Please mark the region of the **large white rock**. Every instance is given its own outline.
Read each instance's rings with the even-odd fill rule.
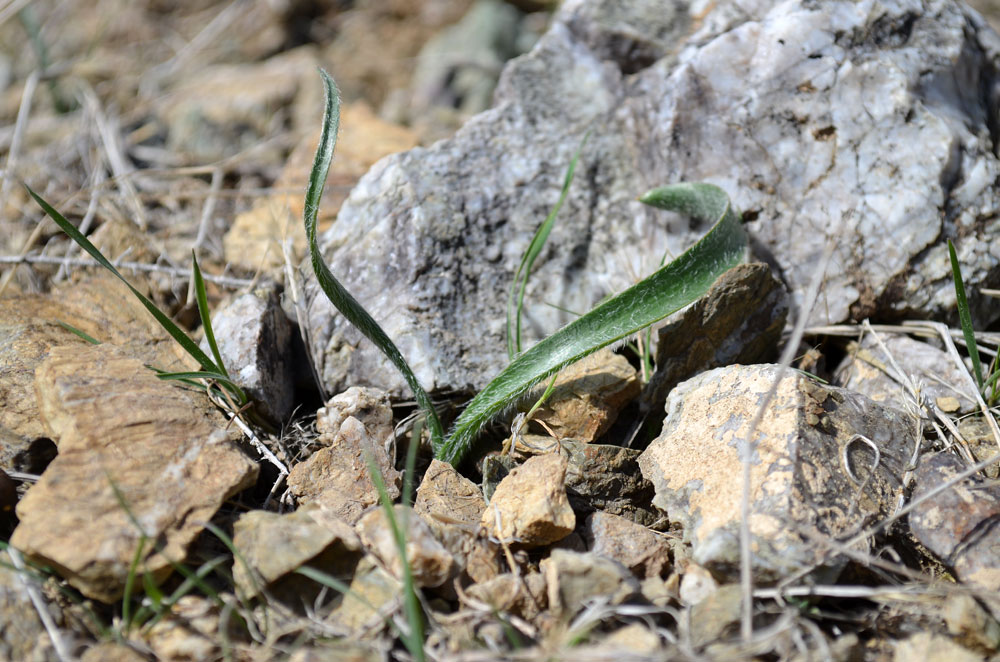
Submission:
[[[942,0],[740,2],[703,5],[649,0],[570,0],[562,4],[549,31],[529,54],[509,63],[497,88],[495,107],[471,119],[452,139],[383,159],[360,181],[322,242],[335,272],[397,342],[424,384],[433,389],[479,389],[505,364],[504,309],[511,278],[534,230],[555,203],[568,162],[584,134],[593,129],[565,206],[528,286],[527,329],[533,338],[549,333],[606,296],[654,270],[666,250],[675,256],[708,228],[636,203],[637,194],[668,182],[706,180],[722,186],[744,212],[760,253],[770,253],[799,303],[826,244],[835,247],[813,322],[838,322],[849,318],[941,315],[955,304],[944,239],[955,237],[969,286],[996,284],[1000,242],[996,217],[998,38],[979,16],[959,3]],[[307,288],[314,355],[331,392],[361,382],[405,393],[403,382],[372,346],[335,314],[312,281]],[[981,323],[995,316],[998,309],[974,298]]]

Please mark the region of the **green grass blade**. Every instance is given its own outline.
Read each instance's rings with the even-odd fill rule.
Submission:
[[[556,204],[536,231],[517,269],[508,298],[507,313],[507,338],[508,358],[512,361],[522,351],[521,336],[521,323],[524,297],[529,276],[535,260],[541,252],[554,225],[557,216],[568,194],[580,155],[590,135],[589,130],[582,140],[567,169],[560,195]]]
[[[534,384],[562,368],[601,348],[624,339],[694,301],[706,292],[720,275],[745,259],[747,252],[747,236],[725,192],[711,184],[679,184],[653,190],[641,198],[642,202],[661,208],[680,212],[704,221],[715,221],[714,225],[704,237],[679,257],[627,290],[603,303],[532,347],[516,359],[478,394],[456,421],[450,436],[436,454],[439,459],[456,464],[464,457],[482,426],[521,396]]]
[[[169,372],[156,369],[151,366],[147,366],[154,370],[159,378],[165,380],[176,380],[189,383],[193,380],[211,380],[216,382],[228,390],[235,395],[241,404],[246,403],[248,399],[244,391],[226,375],[217,372],[201,371],[189,371]]]
[[[948,246],[956,295],[957,308],[963,333],[972,363],[975,380],[978,387],[982,390],[983,386],[982,368],[977,346],[965,289],[957,256],[952,240],[948,239]]]
[[[102,343],[83,331],[65,322],[57,320],[56,323],[63,328],[79,337],[90,344],[99,345]]]
[[[160,324],[184,349],[191,356],[204,368],[211,372],[223,372],[199,347],[193,340],[147,298],[127,281],[121,274],[89,240],[81,233],[64,217],[33,190],[26,185],[28,192],[47,214],[61,229],[93,258],[125,284]]]
[[[403,608],[410,631],[403,637],[406,646],[416,662],[422,662],[426,659],[423,648],[424,636],[424,616],[417,596],[411,568],[407,557],[406,540],[407,522],[400,523],[395,516],[395,512],[381,473],[373,458],[366,454],[366,461],[371,479],[379,495],[379,499],[395,539],[403,573]],[[410,515],[417,516],[410,510]]]
[[[203,327],[205,338],[212,352],[219,371],[229,378],[229,374],[226,369],[216,342],[211,320],[204,280],[194,250],[192,251],[193,277],[199,314]]]
[[[324,262],[317,243],[317,215],[325,183],[334,152],[339,124],[339,94],[333,81],[325,71],[320,70],[325,89],[325,109],[322,131],[310,177],[305,200],[304,221],[313,269],[320,287],[340,313],[378,347],[403,376],[414,395],[415,399],[425,415],[435,449],[441,446],[443,439],[443,429],[431,401],[394,343],[371,316],[337,280]]]
[[[132,597],[139,566],[142,560],[147,540],[147,538],[143,533],[140,537],[126,576],[122,599],[122,614],[121,619],[123,630],[126,635],[132,626],[131,609]]]

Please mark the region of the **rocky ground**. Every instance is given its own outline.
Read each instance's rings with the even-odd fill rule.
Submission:
[[[702,3],[594,0],[360,0],[341,2],[25,2],[0,1],[0,383],[0,660],[246,660],[521,659],[1000,660],[1000,429],[974,380],[957,314],[946,239],[956,244],[985,364],[996,355],[1000,261],[1000,38],[980,15],[953,1]],[[708,229],[635,202],[650,187],[678,181],[711,181],[729,193],[751,233],[753,258],[722,276],[704,297],[628,345],[596,353],[559,373],[551,399],[527,417],[533,399],[513,404],[458,468],[435,460],[403,379],[324,299],[305,257],[303,202],[324,103],[317,66],[332,72],[344,97],[340,136],[320,216],[322,250],[334,271],[397,342],[447,421],[507,363],[504,316],[510,282],[534,230],[556,202],[568,161],[581,148],[580,165],[555,229],[529,283],[525,334],[537,340],[680,252]],[[47,220],[22,184],[29,185],[70,219],[138,287],[207,349],[191,283],[192,251],[204,270],[220,356],[255,403],[249,411],[194,386],[159,380],[153,371],[198,368],[135,298]],[[402,563],[385,499],[405,531],[406,563]]]

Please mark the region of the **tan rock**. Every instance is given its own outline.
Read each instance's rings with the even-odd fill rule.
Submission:
[[[893,657],[893,662],[982,662],[984,657],[969,650],[956,643],[947,637],[930,632],[920,632],[907,639],[896,642],[894,646]]]
[[[566,459],[556,453],[532,457],[511,471],[497,486],[489,506],[482,516],[481,523],[491,536],[527,547],[541,546],[555,542],[567,536],[575,528],[576,518],[567,498],[565,483],[568,464]]]
[[[565,618],[570,618],[583,608],[588,600],[599,598],[612,605],[617,605],[640,593],[640,584],[626,568],[614,560],[588,552],[584,553],[560,549],[553,549],[551,555],[540,562],[539,567],[546,580],[549,608],[555,615]]]
[[[369,626],[374,626],[375,631],[384,621],[383,611],[391,603],[398,600],[402,592],[402,587],[399,581],[383,569],[370,557],[366,556],[359,563],[349,585],[349,591],[343,598],[341,604],[334,609],[326,619],[332,625],[352,633],[368,630]]]
[[[158,659],[176,662],[198,662],[209,659],[220,653],[220,621],[218,609],[215,604],[206,598],[194,595],[187,595],[180,598],[168,611],[167,615],[154,624],[142,635]]]
[[[59,454],[16,507],[20,522],[10,542],[34,560],[52,566],[85,595],[108,602],[119,598],[141,535],[132,519],[142,526],[147,539],[140,569],[160,581],[172,571],[168,560],[183,561],[188,547],[225,499],[254,484],[258,468],[228,438],[222,417],[200,395],[160,380],[141,361],[127,357],[112,345],[54,347],[36,372],[39,411],[51,438],[58,442]]]
[[[254,596],[262,589],[304,565],[317,566],[321,571],[337,574],[330,566],[354,565],[361,547],[359,539],[350,526],[330,513],[325,513],[319,508],[305,507],[291,513],[281,514],[258,510],[245,513],[234,524],[233,542],[242,557],[234,562],[233,577],[237,586],[248,596]],[[255,573],[254,578],[248,575],[247,566]]]
[[[395,505],[394,510],[397,525],[403,529],[406,543],[406,561],[409,566],[415,585],[423,587],[437,587],[448,579],[454,567],[454,559],[448,551],[434,536],[431,530],[421,517],[411,509],[401,505]],[[363,515],[356,525],[357,532],[366,548],[378,558],[400,580],[403,575],[403,565],[399,555],[398,545],[392,528],[383,507],[372,509]]]
[[[332,444],[337,433],[346,419],[351,416],[361,422],[371,437],[383,443],[393,434],[393,417],[390,400],[385,392],[377,388],[355,386],[329,399],[325,406],[316,411],[316,428],[320,435],[319,444]]]
[[[481,527],[480,523],[486,504],[479,487],[460,474],[449,464],[434,459],[430,464],[417,491],[414,509],[423,519],[437,538],[453,556],[458,566],[474,582],[483,582],[499,575],[498,545],[488,539]]]
[[[640,578],[662,576],[670,566],[671,551],[669,542],[665,537],[654,532],[625,518],[598,511],[592,514],[587,519],[584,530],[584,535],[592,552],[615,560],[627,567]]]
[[[947,597],[944,608],[944,618],[949,632],[960,643],[969,648],[995,651],[1000,648],[1000,623],[983,608],[972,595],[961,593],[954,593]]]
[[[134,649],[123,644],[112,642],[99,643],[87,649],[80,658],[80,662],[147,662],[147,658]]]
[[[640,394],[641,386],[635,370],[626,358],[607,348],[590,355],[562,370],[557,377],[553,393],[547,401],[534,415],[534,420],[545,423],[557,439],[572,439],[588,443],[594,441],[610,428],[622,407]]]
[[[30,446],[33,442],[48,435],[39,416],[35,389],[35,371],[54,346],[86,347],[86,342],[61,326],[59,322],[68,324],[103,342],[120,345],[124,352],[164,369],[186,369],[191,365],[149,313],[127,290],[123,284],[107,274],[98,274],[81,282],[68,285],[48,295],[23,295],[0,300],[0,428],[6,428],[5,442],[0,449],[0,468],[39,473],[49,458],[41,463]]]
[[[331,441],[331,445],[316,452],[305,461],[292,467],[287,482],[290,491],[304,504],[312,503],[331,510],[349,524],[355,524],[366,509],[379,502],[379,495],[371,479],[366,458],[371,457],[381,474],[391,499],[398,497],[401,474],[394,468],[392,460],[382,445],[382,440],[373,438],[363,423],[350,415],[344,421]]]
[[[601,640],[598,646],[603,649],[607,650],[649,655],[662,651],[663,643],[658,635],[645,626],[638,623],[634,623],[620,628]]]
[[[490,456],[484,459],[484,487],[491,495],[495,485],[508,471],[506,465],[513,464],[511,460],[533,455],[558,452],[568,459],[566,483],[571,505],[578,511],[587,512],[598,510],[624,517],[641,525],[660,530],[666,525],[664,515],[651,504],[654,493],[653,484],[642,475],[637,463],[642,451],[615,445],[587,443],[569,439],[559,440],[549,437],[527,434],[516,444],[510,458],[499,456]]]
[[[750,480],[751,498],[749,523],[754,540],[754,572],[756,581],[771,582],[821,562],[819,549],[806,532],[838,537],[858,530],[868,518],[889,517],[901,492],[900,478],[912,452],[914,419],[899,410],[874,402],[862,395],[818,383],[792,370],[785,372],[756,429]],[[760,406],[780,373],[777,365],[735,365],[706,372],[677,386],[668,397],[668,412],[662,433],[638,459],[643,475],[653,482],[656,492],[653,504],[666,511],[672,523],[680,524],[692,546],[693,561],[727,577],[739,566],[742,477],[741,447]],[[842,558],[825,571],[835,572]]]
[[[729,584],[720,587],[692,606],[690,622],[690,636],[692,645],[697,649],[718,640],[725,638],[737,629],[741,616],[741,587],[736,584]]]
[[[548,595],[545,577],[540,572],[530,572],[518,577],[511,573],[504,573],[490,580],[469,586],[465,591],[467,596],[484,604],[499,612],[511,613],[532,622],[548,605]]]
[[[648,440],[656,436],[662,427],[665,400],[669,392],[681,382],[709,369],[734,364],[750,364],[768,360],[775,356],[788,311],[788,294],[783,284],[773,275],[769,266],[761,263],[740,264],[727,271],[716,280],[709,292],[693,304],[674,315],[658,330],[655,357],[656,370],[642,393],[641,407],[645,420],[639,434],[641,439]]]
[[[275,192],[260,200],[248,211],[238,215],[223,241],[225,257],[230,264],[249,271],[270,270],[284,265],[283,242],[290,242],[291,258],[296,265],[306,253],[307,247],[303,223],[304,191],[308,182],[320,133],[319,128],[309,133],[292,152],[281,175],[273,186]],[[323,202],[317,221],[322,228],[332,222],[354,184],[382,157],[417,146],[417,137],[410,130],[379,119],[366,104],[360,102],[341,106],[341,126],[336,153],[327,178]]]

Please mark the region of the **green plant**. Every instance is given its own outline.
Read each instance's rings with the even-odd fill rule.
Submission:
[[[956,302],[961,326],[973,368],[973,374],[978,388],[982,391],[984,387],[981,362],[977,346],[965,289],[960,267],[953,242],[949,238],[947,242],[956,296]]]
[[[316,236],[316,216],[334,150],[339,119],[339,95],[328,73],[321,71],[326,99],[323,127],[306,197],[304,220],[313,268],[321,288],[341,314],[373,341],[403,374],[427,420],[436,457],[455,465],[464,458],[482,427],[540,381],[590,353],[624,339],[689,304],[706,292],[719,275],[746,259],[747,237],[725,193],[716,186],[700,183],[685,183],[654,189],[640,198],[643,203],[715,223],[705,236],[682,255],[633,286],[601,304],[518,356],[474,398],[455,422],[450,435],[446,439],[433,405],[395,345],[367,312],[335,278],[321,257]]]
[[[133,294],[153,316],[162,327],[202,368],[198,371],[168,372],[150,366],[160,379],[175,380],[200,386],[195,380],[204,380],[210,384],[218,384],[234,398],[237,409],[250,402],[247,395],[229,376],[217,347],[208,309],[207,295],[203,277],[193,251],[193,276],[198,308],[206,339],[215,358],[208,357],[194,341],[151,301],[134,287],[94,245],[59,212],[30,188],[26,186],[29,193],[56,225],[103,267],[124,283]],[[88,342],[97,343],[95,339],[67,324],[62,325]]]
[[[514,277],[508,297],[507,314],[507,339],[508,357],[512,362],[521,352],[521,322],[524,298],[528,279],[535,260],[541,252],[554,225],[557,216],[568,194],[580,155],[590,135],[589,131],[582,140],[567,169],[558,201],[544,221],[537,229],[522,258]]]

